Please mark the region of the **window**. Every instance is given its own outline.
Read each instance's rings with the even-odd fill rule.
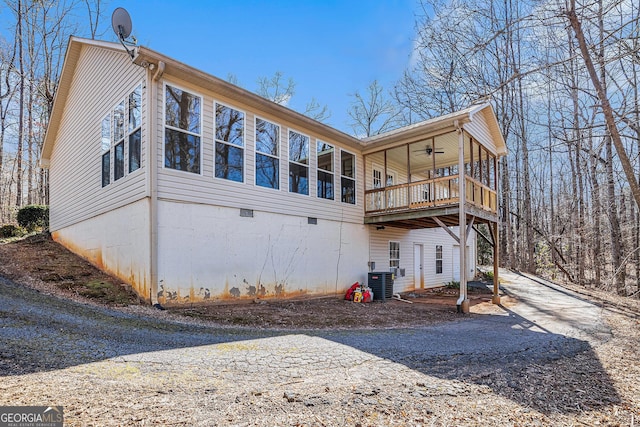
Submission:
[[[317,197],[332,200],[334,199],[334,173],[334,147],[317,139]]]
[[[101,182],[103,187],[122,178],[141,167],[141,124],[142,112],[141,108],[142,92],[142,85],[138,85],[128,96],[117,104],[103,119],[101,125],[101,136],[100,140],[101,150]],[[125,168],[128,160],[128,169]]]
[[[355,156],[352,154],[341,150],[341,201],[345,203],[356,204],[355,185]]]
[[[102,154],[102,187],[109,185],[110,181],[110,151],[106,151],[108,152]]]
[[[111,146],[111,124],[110,120],[111,118],[110,114],[106,114],[108,115],[102,120],[101,135],[101,147],[102,151],[108,151]]]
[[[243,166],[244,162],[244,113],[229,107],[216,103],[215,108],[215,177],[226,179],[238,182],[243,182],[244,178]]]
[[[114,182],[123,177],[124,175],[124,146],[125,128],[124,124],[125,120],[125,101],[120,102],[114,110],[113,115],[114,118],[113,123],[114,128],[113,133],[113,145],[115,146],[114,161],[114,172],[113,176]]]
[[[124,176],[124,166],[125,162],[124,155],[124,140],[115,145],[114,159],[114,181],[116,181]]]
[[[390,241],[389,244],[389,257],[390,261],[389,265],[391,269],[400,267],[400,242]]]
[[[164,147],[165,167],[198,174],[200,173],[201,107],[201,98],[195,95],[167,84],[165,94],[165,142]]]
[[[130,173],[140,168],[141,164],[141,117],[142,113],[141,108],[141,86],[138,86],[129,96],[129,124],[128,128],[129,136],[128,142],[129,146],[128,158],[129,162],[128,167],[128,172]]]
[[[308,183],[309,167],[309,137],[293,131],[289,131],[289,191],[296,193],[308,195],[309,193]]]
[[[101,131],[102,170],[102,188],[110,184],[110,160],[111,138],[111,115],[107,113],[107,116],[102,120]]]
[[[269,188],[279,189],[279,134],[280,130],[279,126],[256,117],[256,131],[255,139],[256,159],[255,163],[256,173],[256,185]]]
[[[378,189],[382,187],[382,171],[378,169],[373,169],[373,187],[374,189]]]
[[[436,274],[442,274],[443,270],[443,255],[442,246],[440,245],[436,245]]]
[[[140,168],[141,164],[141,130],[139,127],[134,133],[130,134],[129,139],[129,173],[130,173]]]

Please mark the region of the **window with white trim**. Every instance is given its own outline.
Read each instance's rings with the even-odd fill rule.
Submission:
[[[244,182],[244,124],[245,116],[243,112],[221,104],[215,103],[215,177],[240,182]]]
[[[389,244],[389,258],[390,260],[389,265],[391,269],[395,268],[399,268],[400,264],[400,243],[396,241],[390,241]]]
[[[289,132],[289,191],[295,193],[309,195],[309,189],[308,180],[309,174],[309,145],[310,137],[291,130]]]
[[[443,247],[440,245],[436,245],[436,253],[435,257],[436,265],[436,274],[442,274],[443,270]]]
[[[103,119],[101,123],[101,185],[105,187],[118,180],[133,172],[141,167],[141,121],[142,113],[141,109],[142,85],[138,85],[129,95],[115,106]],[[128,160],[128,168],[124,168]]]
[[[280,127],[273,123],[256,117],[255,122],[255,148],[256,152],[255,161],[255,175],[256,185],[268,188],[279,189],[279,143]]]
[[[128,130],[129,134],[128,139],[128,172],[130,173],[140,168],[141,166],[141,125],[142,111],[141,104],[142,88],[140,84],[129,96],[128,102],[129,122]]]
[[[178,88],[170,85],[165,85],[165,120],[164,167],[199,174],[201,169],[201,106],[202,102],[200,97]]]
[[[334,199],[334,154],[335,150],[333,146],[322,141],[316,139],[317,163],[317,197],[332,200]]]
[[[114,155],[113,161],[114,165],[113,178],[114,182],[123,177],[125,172],[124,165],[124,148],[125,128],[124,124],[125,118],[125,102],[124,100],[117,105],[113,112],[113,121],[114,129],[113,133]]]
[[[341,201],[345,203],[355,204],[356,202],[355,155],[342,150],[340,151],[341,158]]]
[[[103,118],[101,126],[101,148],[102,156],[101,154],[102,172],[102,188],[110,184],[110,173],[111,169],[110,164],[111,136],[111,112]]]

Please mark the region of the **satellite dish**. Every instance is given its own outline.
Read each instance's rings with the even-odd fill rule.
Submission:
[[[135,45],[135,43],[127,42],[126,39],[130,36],[132,29],[132,22],[129,14],[126,9],[119,7],[113,11],[112,16],[112,27],[119,40],[133,60],[134,56],[134,51],[128,48],[125,43],[127,43],[131,45]]]
[[[114,10],[112,17],[112,27],[117,36],[123,41],[129,37],[131,33],[132,29],[132,22],[129,13],[123,7],[119,7]]]

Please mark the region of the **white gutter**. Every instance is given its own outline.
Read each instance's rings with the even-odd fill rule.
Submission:
[[[149,213],[150,235],[150,303],[153,305],[158,303],[157,299],[158,287],[158,223],[157,219],[158,201],[157,177],[158,161],[158,145],[155,136],[155,121],[157,120],[158,90],[158,81],[164,73],[165,65],[163,61],[159,61],[157,65],[157,69],[152,78],[150,84],[150,115],[147,127],[149,134],[148,139],[149,156],[148,160],[149,170],[149,188],[150,206]],[[149,70],[152,71],[156,64],[149,64]]]

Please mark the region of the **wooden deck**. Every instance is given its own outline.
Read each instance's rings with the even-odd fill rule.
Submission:
[[[425,228],[440,227],[438,220],[448,226],[459,225],[459,175],[454,175],[375,189],[365,190],[365,223],[395,226],[405,228]],[[465,211],[468,217],[475,217],[478,223],[497,222],[497,196],[496,192],[473,178],[466,176],[465,195]]]

